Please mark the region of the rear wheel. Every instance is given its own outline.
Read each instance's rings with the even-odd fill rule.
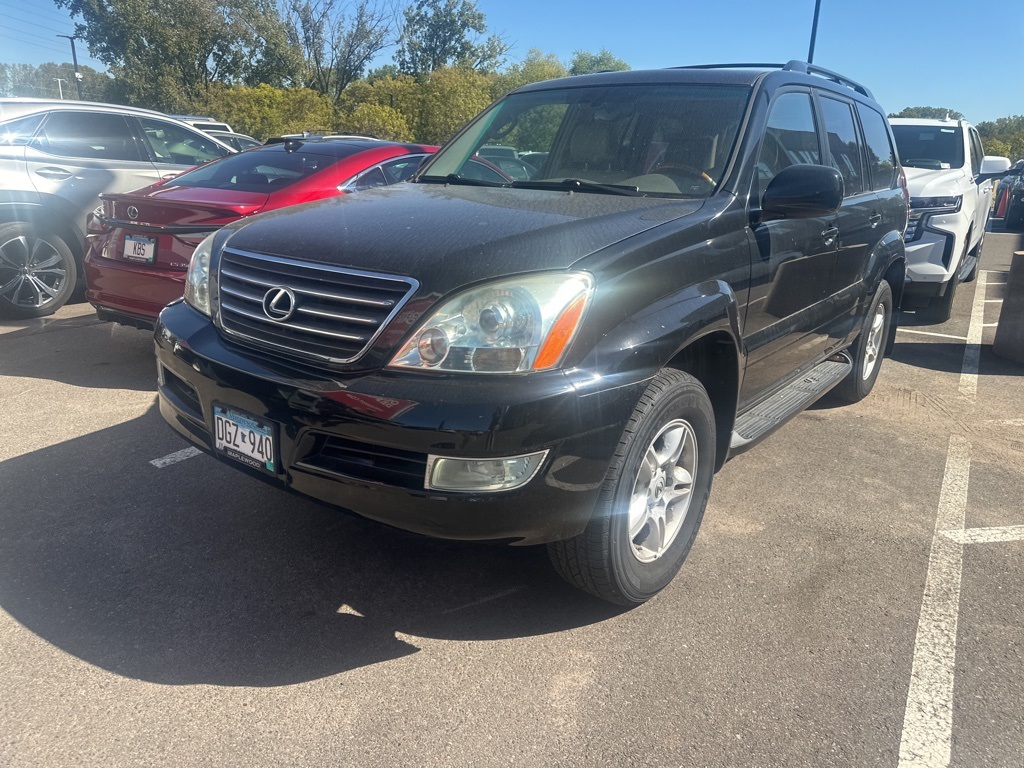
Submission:
[[[29,222],[11,222],[0,225],[0,315],[12,318],[30,318],[50,315],[66,303],[74,291],[76,279],[76,265],[71,250],[63,239],[56,234],[40,231]]]
[[[879,373],[892,320],[892,293],[888,283],[884,279],[880,284],[872,301],[862,330],[852,348],[853,358],[853,369],[833,390],[833,396],[846,403],[855,403],[865,398],[872,390]]]
[[[549,544],[549,554],[556,569],[570,583],[605,600],[622,605],[636,605],[653,597],[673,579],[689,552],[701,521],[711,488],[715,458],[715,426],[713,409],[704,387],[690,375],[674,370],[664,370],[652,381],[636,407],[624,431],[610,467],[594,515],[586,530],[574,539]]]

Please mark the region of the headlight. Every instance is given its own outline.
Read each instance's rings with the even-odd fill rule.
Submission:
[[[214,236],[212,233],[198,245],[193,253],[186,276],[184,295],[185,301],[198,311],[208,316],[211,315],[209,284],[209,274]]]
[[[910,201],[911,211],[911,216],[919,216],[925,213],[950,213],[960,211],[962,200],[962,196],[943,196],[941,197],[912,197]]]
[[[576,333],[593,290],[593,278],[587,273],[542,273],[501,280],[462,293],[446,302],[423,322],[390,363],[392,367],[487,373],[509,373],[549,369],[558,365]]]

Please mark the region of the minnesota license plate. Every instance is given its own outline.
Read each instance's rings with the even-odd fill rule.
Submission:
[[[247,412],[231,407],[214,404],[214,448],[219,452],[252,468],[272,474],[277,474],[274,424]]]
[[[155,258],[156,246],[156,239],[133,235],[125,235],[123,254],[125,259],[133,261],[148,263],[153,263]]]

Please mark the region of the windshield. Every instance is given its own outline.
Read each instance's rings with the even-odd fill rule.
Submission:
[[[750,91],[746,87],[691,85],[629,85],[570,87],[512,94],[481,115],[425,168],[420,182],[469,183],[527,188],[556,188],[608,194],[636,194],[648,196],[706,198],[717,186],[728,163]]]
[[[232,155],[184,173],[166,182],[164,187],[183,186],[247,192],[270,192],[286,187],[336,163],[346,154],[342,151],[335,154],[323,154],[299,151],[289,152],[281,145]]]
[[[938,126],[892,125],[902,166],[939,170],[963,167],[964,162],[963,134],[960,126]]]

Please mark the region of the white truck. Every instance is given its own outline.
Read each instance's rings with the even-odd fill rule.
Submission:
[[[936,322],[945,322],[950,316],[958,283],[972,280],[976,276],[992,200],[992,179],[1000,177],[1012,166],[1008,158],[984,155],[981,139],[976,128],[964,120],[946,119],[891,118],[891,123],[901,162],[905,170],[911,201],[909,221],[905,236],[907,264],[903,309],[916,309]]]

